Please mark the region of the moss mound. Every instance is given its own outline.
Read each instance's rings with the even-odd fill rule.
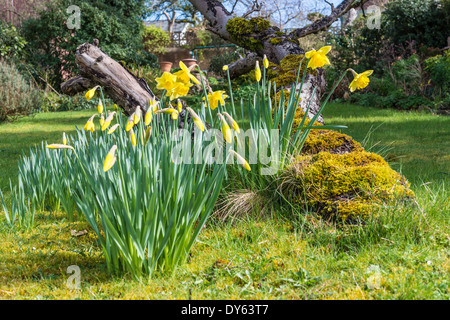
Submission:
[[[301,153],[282,174],[280,187],[285,197],[291,201],[314,210],[322,216],[350,222],[356,219],[364,219],[381,207],[400,200],[407,200],[414,197],[408,181],[400,174],[391,168],[387,162],[379,155],[365,151],[362,145],[349,136],[332,130],[317,130],[311,130],[306,140]],[[304,114],[300,108],[297,109],[294,126],[298,126]],[[320,125],[317,121],[314,125]],[[307,118],[305,125],[309,122]]]
[[[325,217],[335,217],[347,221],[359,218],[365,219],[375,210],[381,206],[386,205],[394,201],[410,199],[414,197],[408,182],[403,176],[392,169],[380,155],[361,150],[343,154],[334,154],[327,152],[322,152],[312,155],[300,155],[284,172],[285,182],[284,193],[290,200],[313,209]]]

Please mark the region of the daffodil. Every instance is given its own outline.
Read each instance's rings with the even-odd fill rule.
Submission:
[[[112,134],[120,125],[121,124],[117,124],[113,125],[108,131],[107,134]]]
[[[307,67],[308,68],[314,69],[322,67],[325,65],[330,65],[330,62],[326,55],[331,49],[331,46],[325,46],[316,51],[317,50],[312,50],[305,53],[305,57],[310,60],[309,61]]]
[[[359,89],[359,90],[364,88],[368,85],[370,81],[368,77],[373,73],[373,70],[368,70],[363,72],[359,74],[354,71],[353,69],[349,69],[353,74],[354,78],[350,84],[349,87],[351,92],[353,92],[357,89]]]
[[[226,91],[219,90],[207,95],[209,105],[211,109],[216,109],[218,106],[219,102],[219,100],[222,106],[225,105],[224,98],[225,100],[228,96],[224,94],[225,92]]]
[[[158,106],[160,102],[159,101],[155,101],[149,100],[149,109],[153,111],[151,112],[155,113],[157,110]]]
[[[95,130],[95,126],[93,122],[93,120],[96,115],[95,113],[86,123],[84,127],[84,130],[93,132]]]
[[[100,120],[99,120],[101,128],[103,126],[104,122],[104,118],[103,113],[101,113]]]
[[[130,139],[133,146],[136,146],[137,142],[136,136],[133,129],[131,127],[130,132]]]
[[[105,119],[101,129],[103,131],[105,131],[109,126],[110,125],[115,113],[117,112],[114,111],[110,113],[106,119]]]
[[[161,109],[156,112],[156,114],[162,113],[169,114],[170,114],[173,120],[175,120],[177,119],[179,114],[177,110],[173,108],[164,108],[166,109]]]
[[[160,90],[167,90],[168,92],[172,90],[172,89],[176,83],[177,77],[174,75],[170,73],[166,72],[164,72],[162,76],[160,78],[156,78],[157,86],[156,88]]]
[[[96,91],[99,86],[95,86],[95,87],[87,91],[85,95],[86,100],[89,101],[94,96]]]
[[[141,116],[142,112],[139,106],[137,106],[133,114],[133,122],[136,126],[137,123],[139,123]]]
[[[177,102],[177,109],[179,113],[182,111],[182,105],[181,100],[178,99]]]
[[[228,143],[232,143],[232,133],[230,128],[228,124],[222,114],[218,113],[218,115],[222,122],[222,133],[226,142]]]
[[[144,119],[144,124],[147,126],[151,123],[152,119],[152,117],[153,113],[151,109],[150,108],[146,111]]]
[[[103,171],[106,172],[112,168],[116,161],[117,157],[115,156],[115,152],[117,148],[117,147],[115,144],[110,150],[105,158],[103,166]]]
[[[251,171],[251,169],[249,163],[240,155],[233,150],[230,150],[230,153],[234,155],[236,157],[238,164],[239,164],[245,168],[246,170]]]
[[[179,97],[188,95],[189,89],[192,84],[185,84],[180,82],[176,82],[172,88],[172,90],[171,91],[167,91],[167,94],[165,95],[169,96],[171,101],[178,98]]]
[[[269,65],[269,62],[266,55],[264,53],[263,61],[263,65],[265,69],[268,69]]]
[[[97,106],[98,110],[98,113],[101,113],[99,114],[103,113],[104,108],[103,105],[102,101],[103,100],[99,99],[98,108]]]
[[[179,63],[179,67],[180,67],[182,72],[184,73],[184,77],[186,77],[186,76],[195,83],[198,84],[200,84],[199,80],[193,75],[191,73],[192,68],[196,66],[195,65],[191,67],[191,71],[181,60]]]
[[[117,104],[114,104],[114,110],[117,111],[118,111],[119,108],[118,108]]]
[[[67,145],[67,139],[65,133],[66,132],[63,132],[63,136],[62,143],[63,145]]]
[[[146,130],[145,135],[144,145],[147,144],[148,141],[151,135],[151,130],[152,130],[151,126],[148,126]]]
[[[223,71],[227,71],[228,69],[228,65],[224,65],[222,69]]]
[[[69,149],[73,150],[75,149],[71,146],[63,144],[52,144],[45,146],[50,149]]]
[[[203,132],[205,130],[205,126],[202,121],[200,117],[189,107],[187,107],[186,110],[190,113],[191,117],[193,120],[195,126]]]
[[[228,122],[229,125],[238,133],[240,133],[240,129],[237,123],[227,112],[223,112],[223,114],[226,118]]]
[[[261,80],[261,71],[259,65],[259,61],[256,61],[255,70],[255,77],[258,82]]]
[[[126,128],[125,128],[127,132],[131,130],[133,127],[134,126],[133,115],[129,117],[127,121]]]

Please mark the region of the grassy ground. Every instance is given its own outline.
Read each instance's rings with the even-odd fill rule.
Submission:
[[[450,119],[426,114],[404,113],[345,105],[329,104],[325,112],[326,123],[348,125],[345,132],[359,141],[366,141],[366,147],[384,154],[394,168],[401,171],[412,182],[419,208],[394,207],[381,212],[378,220],[368,222],[366,226],[339,227],[316,218],[313,213],[295,211],[271,212],[266,219],[247,218],[234,224],[224,224],[212,219],[200,235],[187,265],[180,268],[172,275],[157,275],[147,283],[138,283],[126,275],[111,276],[107,274],[101,251],[96,244],[94,235],[86,222],[67,223],[62,214],[40,213],[37,219],[37,227],[29,232],[13,232],[0,225],[0,299],[188,299],[338,299],[449,299],[449,225]],[[0,189],[5,190],[9,185],[9,178],[16,177],[16,160],[34,144],[46,140],[52,143],[60,141],[62,131],[68,133],[74,130],[74,125],[83,126],[91,111],[38,114],[35,118],[24,118],[15,123],[0,125]],[[81,291],[66,287],[70,276],[66,271],[69,265],[79,265],[81,273]],[[70,230],[85,230],[89,233],[78,237],[72,236]]]

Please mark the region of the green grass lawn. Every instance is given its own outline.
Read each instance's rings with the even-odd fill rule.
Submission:
[[[68,223],[61,213],[42,212],[37,215],[37,226],[30,232],[9,231],[2,223],[0,227],[0,299],[186,299],[190,297],[194,299],[449,299],[450,243],[449,232],[450,118],[428,114],[410,113],[330,103],[325,110],[325,121],[330,124],[340,124],[349,126],[343,132],[364,143],[366,148],[384,155],[393,168],[402,172],[410,181],[417,198],[417,208],[392,207],[380,212],[380,218],[364,225],[339,227],[316,217],[311,212],[300,212],[294,209],[283,212],[270,212],[266,218],[249,217],[235,223],[221,223],[213,218],[202,232],[193,248],[189,262],[170,275],[158,274],[146,284],[137,282],[127,275],[108,275],[101,249],[97,246],[94,234],[86,221]],[[92,110],[73,112],[45,113],[0,126],[0,188],[7,193],[10,178],[15,179],[17,172],[17,159],[32,146],[45,140],[51,143],[59,143],[63,132],[72,133],[76,126],[83,127]],[[69,289],[66,284],[70,275],[66,271],[69,265],[79,265],[81,273],[81,290]],[[89,233],[79,237],[71,236],[71,230],[85,230]]]

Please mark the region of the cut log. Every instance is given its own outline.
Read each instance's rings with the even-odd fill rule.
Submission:
[[[149,100],[158,100],[144,79],[139,78],[134,75],[125,67],[110,57],[97,46],[98,40],[91,44],[87,43],[83,44],[77,48],[75,60],[79,68],[79,76],[71,79],[61,84],[61,89],[64,94],[73,95],[80,92],[85,91],[97,85],[102,86],[106,95],[114,101],[117,105],[123,109],[125,115],[130,115],[139,106],[144,113]]]

